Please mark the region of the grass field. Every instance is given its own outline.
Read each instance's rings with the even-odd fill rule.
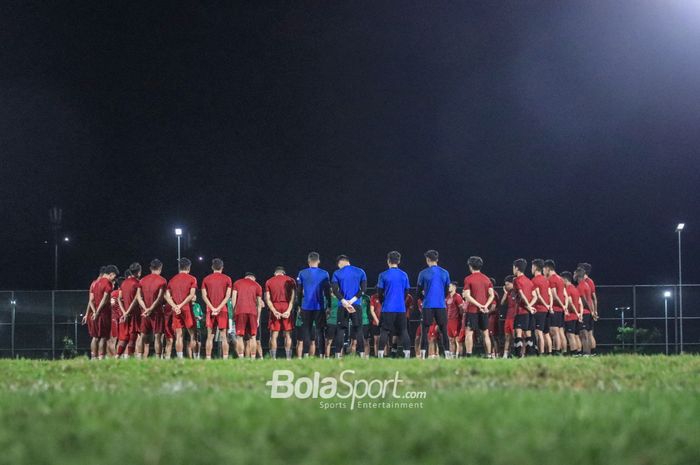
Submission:
[[[0,464],[193,464],[197,463],[316,464],[383,464],[470,463],[511,465],[548,464],[696,464],[700,455],[700,356],[665,357],[611,356],[586,359],[552,358],[517,360],[386,360],[200,361],[23,361],[0,360]],[[356,371],[352,379],[392,379],[398,369],[405,390],[427,391],[422,409],[320,409],[318,399],[271,399],[267,384],[274,369],[292,369],[297,376],[310,376],[315,369],[325,376],[336,376],[348,368]]]

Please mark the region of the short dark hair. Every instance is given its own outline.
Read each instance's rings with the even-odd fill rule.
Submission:
[[[178,264],[178,269],[181,271],[189,270],[191,267],[191,261],[187,258],[183,257],[179,259]]]
[[[222,270],[224,266],[224,263],[222,259],[218,258],[214,258],[213,260],[212,258],[212,269],[218,271]]]
[[[571,282],[573,281],[572,274],[571,272],[567,271],[563,271],[560,275],[562,279],[569,280],[567,281]]]
[[[481,257],[475,256],[471,256],[468,260],[468,266],[475,270],[480,270],[483,266],[483,260]]]
[[[575,270],[574,275],[574,276],[578,282],[580,280],[585,276],[586,272],[585,269],[581,267],[579,267]]]
[[[275,273],[279,272],[286,273],[286,271],[284,267],[282,266],[277,266],[274,270]]]
[[[452,285],[456,287],[458,286],[458,283],[456,281],[452,281],[451,280],[450,285]]]
[[[105,274],[112,274],[118,275],[120,274],[118,268],[114,265],[109,265],[105,267]]]
[[[554,270],[556,269],[556,265],[554,260],[550,259],[548,259],[544,261],[544,267],[551,268],[549,269]]]
[[[504,280],[507,283],[513,283],[514,281],[514,276],[512,275],[507,275]]]
[[[99,269],[99,275],[101,275],[105,274],[106,268],[106,266],[101,266]]]
[[[432,249],[427,251],[424,254],[425,258],[426,258],[431,261],[438,261],[439,257],[439,255],[438,251]]]
[[[396,251],[390,251],[387,255],[387,259],[389,263],[394,264],[399,264],[401,260],[401,256],[400,252]]]
[[[244,276],[245,277],[255,277],[255,274],[252,272],[246,272]]]
[[[491,277],[489,278],[492,284],[492,286],[496,286],[496,280],[493,278]]]
[[[156,258],[150,262],[150,270],[157,270],[162,269],[163,265],[162,261]]]
[[[136,262],[132,262],[129,266],[127,271],[133,276],[137,276],[142,270],[140,263]]]
[[[315,252],[313,251],[309,253],[307,259],[309,261],[320,261],[320,256],[318,252]]]
[[[129,270],[131,269],[126,269],[124,273],[124,279],[128,278],[133,276],[133,273]]]
[[[577,267],[583,269],[586,274],[590,274],[592,268],[591,264],[583,262],[577,265]]]
[[[544,260],[542,259],[536,258],[538,259],[533,259],[531,263],[538,271],[542,271],[544,266]]]
[[[116,287],[119,288],[120,288],[122,284],[125,280],[127,278],[123,277],[118,277],[116,281]]]
[[[523,258],[518,258],[520,259],[516,259],[513,263],[513,266],[519,271],[524,273],[526,269],[527,265],[527,261]]]
[[[346,261],[350,261],[349,257],[347,255],[341,254],[336,257],[336,263],[340,262],[341,260]]]

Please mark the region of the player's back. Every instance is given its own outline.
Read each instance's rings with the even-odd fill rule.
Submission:
[[[154,273],[147,275],[140,280],[140,284],[142,292],[143,299],[146,306],[150,307],[158,296],[158,293],[162,290],[164,291],[167,285],[167,281],[161,275],[153,274]]]

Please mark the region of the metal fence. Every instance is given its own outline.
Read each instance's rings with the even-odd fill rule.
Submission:
[[[700,284],[682,285],[683,301],[683,312],[681,320],[679,304],[679,285],[641,285],[597,286],[600,318],[595,327],[595,334],[599,352],[677,353],[684,352],[700,352]],[[74,346],[81,355],[89,352],[89,338],[86,327],[81,325],[81,318],[86,306],[87,290],[60,290],[56,291],[0,291],[0,357],[12,357],[56,359],[61,358],[67,346]],[[267,312],[263,312],[261,326],[263,347],[267,347],[268,334],[266,328]],[[417,315],[412,315],[411,333],[418,325]]]

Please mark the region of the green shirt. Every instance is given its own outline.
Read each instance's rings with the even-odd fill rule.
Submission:
[[[370,298],[367,294],[363,294],[361,298],[362,318],[362,324],[364,325],[368,325],[369,323],[369,316]]]
[[[196,324],[196,329],[200,329],[204,327],[203,317],[204,319],[204,317],[201,305],[197,302],[196,302],[192,304],[193,317],[194,316]]]
[[[339,302],[336,296],[332,294],[331,299],[330,311],[327,317],[327,324],[336,325],[337,323],[337,314]]]

